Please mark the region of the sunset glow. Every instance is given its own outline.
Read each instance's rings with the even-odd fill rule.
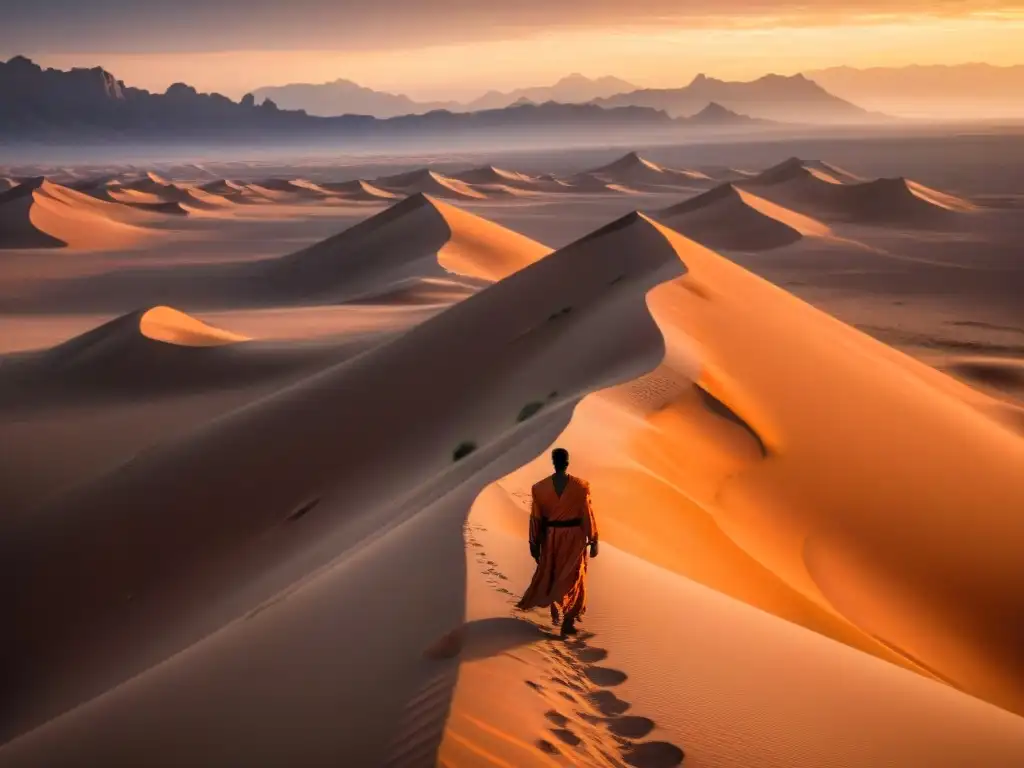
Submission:
[[[700,72],[725,79],[752,79],[769,72],[784,74],[842,65],[862,67],[983,62],[1006,66],[1024,61],[1020,41],[1024,36],[1024,8],[991,4],[964,12],[960,3],[946,13],[875,9],[822,9],[811,15],[781,8],[772,14],[763,2],[731,12],[715,16],[651,16],[640,11],[634,20],[609,16],[605,24],[599,11],[580,24],[533,28],[514,24],[488,27],[480,38],[465,40],[459,25],[434,30],[430,22],[418,38],[404,30],[389,39],[367,20],[367,33],[354,45],[343,39],[333,46],[318,30],[309,29],[309,47],[298,46],[298,30],[287,30],[266,47],[252,45],[246,36],[226,29],[221,37],[190,42],[158,40],[146,51],[117,39],[98,40],[82,51],[80,42],[54,33],[52,40],[31,41],[24,52],[12,35],[0,33],[0,57],[27,52],[44,65],[59,67],[102,65],[130,84],[161,91],[176,80],[236,97],[257,87],[295,82],[324,82],[344,77],[369,87],[405,93],[417,98],[466,98],[486,91],[549,82],[574,71],[591,76],[613,74],[645,87],[677,87]]]

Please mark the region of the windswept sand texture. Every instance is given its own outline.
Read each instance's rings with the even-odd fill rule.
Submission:
[[[1022,632],[1024,525],[1024,322],[1018,301],[1024,282],[1015,214],[897,177],[865,180],[828,163],[790,160],[759,173],[671,171],[634,153],[591,172],[533,176],[478,162],[467,172],[309,174],[305,168],[186,167],[129,176],[91,168],[78,192],[42,179],[0,194],[0,232],[11,244],[0,265],[0,424],[0,484],[0,572],[8,629],[0,635],[0,766],[494,766],[810,768],[1014,766],[1024,764]],[[550,471],[547,453],[555,443],[571,450],[571,470],[590,481],[602,536],[601,555],[590,563],[590,610],[576,639],[555,638],[546,615],[511,610],[534,568],[525,543],[530,486]],[[156,235],[173,217],[143,206],[182,205],[174,237],[140,239],[130,252],[110,231]],[[547,246],[514,230],[588,233]],[[70,238],[71,223],[88,222],[89,246]],[[635,203],[658,214],[621,213]]]

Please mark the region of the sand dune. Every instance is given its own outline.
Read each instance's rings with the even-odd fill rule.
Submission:
[[[913,228],[942,228],[958,224],[961,215],[975,210],[975,206],[964,200],[903,178],[888,178],[865,181],[820,161],[809,164],[797,158],[792,158],[747,180],[736,182],[739,186],[753,190],[760,196],[808,215],[828,220],[858,224],[905,226]]]
[[[229,196],[244,191],[244,186],[233,181],[221,178],[201,184],[198,188],[202,191],[215,195],[222,196]]]
[[[793,157],[767,169],[746,180],[745,183],[750,186],[771,186],[783,184],[789,182],[806,182],[811,179],[824,184],[842,184],[843,182],[840,178],[830,173],[816,163],[807,163],[799,158]]]
[[[498,280],[537,260],[548,252],[547,248],[509,230],[418,193],[381,213],[329,239],[294,254],[268,263],[263,274],[264,283],[280,293],[304,297],[327,296],[358,300],[409,290],[410,281],[448,277],[452,273],[486,281]]]
[[[1024,443],[1000,423],[979,417],[968,389],[825,315],[708,251],[692,249],[680,235],[665,234],[685,254],[688,276],[655,290],[648,301],[670,349],[656,390],[662,393],[642,430],[631,419],[596,409],[591,429],[583,418],[564,438],[587,478],[605,478],[594,498],[603,509],[631,511],[620,527],[624,544],[654,558],[670,558],[642,530],[669,536],[664,513],[640,524],[635,510],[674,507],[676,520],[690,519],[684,540],[700,532],[721,554],[711,555],[708,547],[694,562],[673,561],[683,573],[694,574],[700,559],[709,560],[701,578],[714,587],[764,606],[783,583],[808,605],[798,619],[797,602],[773,610],[824,633],[889,659],[894,649],[908,665],[1017,712],[1024,710],[1018,654],[1019,632],[999,618],[1017,612],[1024,587],[1014,563],[1024,534],[1004,516],[1024,500],[1024,478],[1012,468],[1024,460]],[[695,351],[700,359],[698,383],[760,438],[755,442],[722,419],[708,421],[685,385],[687,363],[672,360],[673,348]],[[723,553],[735,546],[768,574],[737,578]],[[646,473],[602,471],[602,451],[625,451]],[[749,590],[760,581],[766,590],[755,598]],[[862,636],[859,640],[842,626],[844,621]],[[689,456],[683,465],[671,457]],[[534,465],[523,476],[537,476]]]
[[[376,179],[371,182],[372,186],[392,192],[400,192],[408,194],[426,194],[443,199],[465,200],[484,199],[485,195],[474,189],[468,184],[462,181],[442,175],[429,169],[420,169],[410,172]]]
[[[749,179],[756,176],[757,172],[725,166],[700,166],[697,170],[714,180],[724,182],[731,182]]]
[[[23,248],[42,248],[65,247],[67,243],[45,232],[34,223],[32,213],[36,206],[34,193],[45,181],[40,178],[33,181],[27,181],[0,194],[0,248],[6,249]]]
[[[885,178],[847,186],[843,194],[851,219],[875,222],[886,222],[925,225],[938,225],[951,220],[950,214],[966,213],[975,210],[974,206],[963,200],[903,178]]]
[[[635,194],[640,191],[620,183],[616,183],[587,173],[582,173],[571,176],[563,180],[552,182],[546,191],[550,191],[585,194]]]
[[[115,203],[109,203],[39,178],[24,183],[0,195],[0,248],[41,248],[68,247],[88,249],[102,249],[124,247],[145,237],[147,232],[139,226],[154,221],[153,217],[145,212]]]
[[[631,187],[643,186],[648,187],[709,185],[713,182],[707,175],[698,171],[678,170],[664,168],[642,157],[637,152],[631,152],[611,163],[585,172],[587,175],[599,178],[614,184],[620,184]]]
[[[191,198],[198,201],[198,205],[201,209],[210,210],[221,209],[236,204],[267,204],[273,202],[267,195],[256,192],[247,185],[226,179],[218,179],[201,185],[190,187],[186,190]]]
[[[179,187],[170,181],[153,172],[147,172],[144,176],[132,180],[122,181],[119,185],[122,189],[155,195],[167,199],[171,199],[181,191]]]
[[[1024,360],[1011,358],[986,356],[962,356],[940,361],[939,366],[960,378],[979,385],[988,391],[1017,396],[1024,394]]]
[[[216,211],[228,208],[240,201],[240,195],[222,196],[197,187],[186,187],[185,191],[187,196],[183,202],[179,203],[186,210],[190,212],[197,211]]]
[[[347,200],[374,202],[380,202],[399,199],[400,195],[383,190],[364,180],[353,180],[348,182],[326,183],[321,186],[331,193],[337,194]]]
[[[822,161],[814,160],[806,160],[796,157],[792,157],[749,178],[747,183],[754,185],[772,185],[796,179],[802,179],[808,177],[833,184],[861,181],[859,177]]]
[[[491,165],[487,165],[450,175],[453,179],[473,185],[500,185],[515,188],[521,188],[528,189],[536,187],[538,179],[528,175],[495,167]]]
[[[247,337],[216,328],[169,307],[163,306],[128,313],[47,350],[9,356],[0,367],[0,407],[7,409],[58,403],[65,406],[103,401],[129,401],[189,392],[210,392],[272,378],[303,367],[325,355],[324,350],[291,348],[248,342]]]
[[[157,214],[176,216],[188,215],[190,211],[178,201],[166,201],[155,195],[137,192],[133,190],[120,190],[116,182],[111,179],[98,179],[79,183],[71,186],[73,190],[87,195],[92,198],[109,203],[115,203],[139,210]]]
[[[284,256],[179,265],[161,265],[121,272],[112,271],[44,286],[26,296],[5,296],[2,304],[7,311],[111,313],[123,310],[124,295],[143,305],[164,303],[196,310],[260,307],[324,306],[351,302],[364,303],[433,304],[444,295],[469,294],[488,282],[499,279],[547,254],[550,249],[517,233],[423,195],[414,195],[330,238]],[[443,291],[435,280],[447,281]]]
[[[291,180],[281,179],[267,179],[246,185],[247,188],[253,191],[258,195],[277,202],[316,201],[331,197],[331,193],[326,189],[306,180],[298,179]]]
[[[657,219],[709,248],[746,251],[761,251],[792,244],[807,236],[825,236],[829,234],[829,228],[822,223],[763,199],[730,183],[658,212]]]

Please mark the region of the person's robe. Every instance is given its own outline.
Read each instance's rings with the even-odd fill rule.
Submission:
[[[517,606],[521,611],[537,607],[550,607],[552,618],[556,623],[565,619],[580,620],[585,613],[587,600],[585,580],[587,567],[587,551],[589,542],[597,540],[598,532],[591,502],[589,484],[581,479],[570,475],[561,496],[556,493],[552,476],[535,484],[532,489],[532,507],[529,529],[531,554],[537,559],[537,567],[531,582]],[[578,519],[581,525],[569,527],[552,527],[544,525],[546,521],[564,521]]]

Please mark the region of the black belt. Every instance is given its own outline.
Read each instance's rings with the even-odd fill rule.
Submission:
[[[578,518],[563,520],[549,520],[542,518],[541,522],[542,528],[561,528],[578,527],[582,525],[583,520],[582,518]]]

